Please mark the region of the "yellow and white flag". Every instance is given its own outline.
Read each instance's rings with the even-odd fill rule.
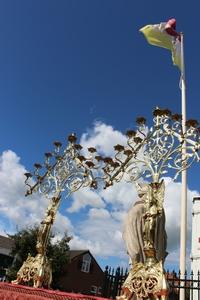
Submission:
[[[181,71],[183,71],[183,69],[181,61],[181,34],[176,32],[176,20],[171,18],[168,22],[164,22],[159,24],[151,25],[147,25],[139,30],[142,32],[147,40],[149,44],[171,50],[172,54],[172,58],[173,64],[178,66]]]

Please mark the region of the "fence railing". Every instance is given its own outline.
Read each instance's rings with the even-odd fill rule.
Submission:
[[[189,272],[185,272],[184,276],[181,276],[180,273],[181,272],[177,273],[173,271],[174,272],[167,272],[166,275],[169,286],[169,298],[170,300],[174,300],[179,299],[179,295],[180,289],[184,289],[185,291],[185,300],[200,300],[200,274],[199,270],[196,274],[192,272],[194,271]]]
[[[191,271],[192,272],[185,272],[184,276],[180,276],[180,271],[178,274],[174,271],[171,272],[167,271],[166,276],[169,287],[169,300],[179,300],[179,295],[180,289],[185,289],[185,300],[200,300],[200,271],[195,274]],[[103,282],[102,295],[103,297],[115,299],[116,297],[120,295],[122,286],[128,274],[128,270],[123,270],[122,268],[112,269],[107,266],[105,269],[104,284]]]
[[[104,274],[104,281],[102,291],[102,296],[108,298],[116,298],[116,296],[120,295],[122,286],[124,282],[128,275],[128,271],[127,268],[124,272],[123,268],[118,267],[115,271],[113,267],[112,269],[107,266],[106,266]]]

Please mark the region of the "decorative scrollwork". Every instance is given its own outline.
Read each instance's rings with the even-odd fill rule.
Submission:
[[[161,293],[166,292],[167,288],[167,284],[164,273],[163,272],[162,262],[158,262],[152,266],[146,266],[141,263],[137,263],[130,271],[129,274],[124,283],[122,289],[124,293],[123,295],[118,297],[118,299],[130,299],[131,295],[135,295],[138,299],[147,299],[151,298],[152,295],[158,295]],[[128,296],[130,297],[126,297],[126,294],[130,295]]]
[[[29,185],[26,180],[27,185],[31,188],[27,191],[27,196],[33,192],[38,190],[40,193],[45,194],[49,199],[61,192],[65,191],[67,195],[75,191],[84,186],[92,185],[93,176],[87,161],[84,157],[80,155],[81,146],[74,143],[76,139],[75,135],[70,135],[69,138],[70,143],[61,155],[60,152],[61,143],[57,142],[53,144],[59,145],[56,150],[48,156],[48,163],[45,163],[43,167],[47,169],[46,170],[43,176],[40,176],[38,168],[39,164],[35,164],[36,168],[33,176],[35,176],[37,180],[36,184],[32,186]],[[50,161],[49,157],[53,161],[50,166]],[[31,177],[29,174],[29,178]]]
[[[153,114],[153,126],[148,130],[144,123],[138,122],[138,130],[136,131],[131,130],[127,131],[127,145],[116,145],[115,147],[116,154],[112,162],[113,167],[117,162],[118,166],[112,169],[105,166],[101,167],[106,176],[106,187],[113,184],[113,182],[121,180],[124,175],[129,176],[130,181],[136,181],[141,177],[146,178],[151,177],[153,182],[157,182],[162,175],[166,173],[171,169],[175,172],[174,178],[175,180],[182,171],[190,167],[194,161],[199,161],[200,137],[200,128],[197,128],[198,122],[194,120],[190,120],[186,122],[186,133],[182,129],[181,116],[177,114],[172,115],[170,111],[166,109],[163,110],[156,108]]]
[[[65,191],[67,195],[75,191],[84,186],[89,186],[96,189],[99,182],[103,181],[106,188],[110,186],[115,182],[119,182],[123,178],[127,181],[137,181],[140,177],[147,178],[151,178],[153,182],[158,182],[161,176],[171,170],[175,172],[174,179],[176,179],[182,170],[189,168],[195,161],[199,161],[200,137],[200,128],[197,121],[189,119],[186,123],[186,132],[182,131],[182,117],[178,114],[173,114],[167,109],[162,110],[157,107],[153,113],[153,126],[148,129],[145,124],[146,120],[142,117],[137,118],[137,130],[127,130],[127,141],[126,145],[118,144],[114,146],[115,154],[113,158],[100,156],[94,147],[88,148],[88,157],[83,156],[82,151],[82,146],[76,143],[77,137],[72,133],[68,138],[69,143],[61,154],[61,148],[62,144],[59,142],[54,142],[55,150],[51,153],[45,153],[45,160],[44,167],[36,162],[34,174],[26,173],[27,178],[26,183],[29,187],[27,195],[37,190],[48,197],[52,197],[56,193]],[[33,175],[36,180],[36,184],[31,186],[28,181]],[[40,175],[42,167],[47,169]]]

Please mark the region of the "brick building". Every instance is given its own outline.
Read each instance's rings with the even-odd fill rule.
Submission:
[[[10,255],[11,250],[13,246],[13,242],[9,237],[1,236],[0,234],[0,281],[2,281],[3,280],[6,273],[6,268],[11,265],[13,259]]]
[[[104,276],[104,273],[92,255],[89,250],[70,250],[69,253],[70,259],[68,265],[64,269],[64,273],[60,279],[60,285],[63,290],[69,292],[73,292],[86,294],[101,295],[102,288]]]
[[[89,250],[69,250],[69,263],[63,267],[63,271],[59,281],[60,281],[60,289],[64,291],[71,292],[79,292],[85,294],[97,295],[101,295],[102,285],[103,285],[104,273],[92,255]],[[11,264],[13,259],[10,255],[11,250],[13,246],[13,241],[8,237],[0,236],[0,281],[3,280],[6,272],[6,268]]]

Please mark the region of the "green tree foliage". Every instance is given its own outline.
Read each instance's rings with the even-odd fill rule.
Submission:
[[[7,272],[7,276],[9,281],[15,279],[18,271],[22,264],[26,259],[29,252],[31,256],[37,255],[36,246],[37,236],[39,227],[34,226],[36,227],[32,227],[18,231],[16,234],[10,236],[14,241],[14,246],[12,250],[11,254],[14,258],[13,262],[11,266]],[[63,266],[67,264],[69,256],[68,257],[69,250],[69,246],[68,244],[71,238],[65,234],[63,238],[59,241],[54,244],[52,241],[55,235],[51,234],[47,247],[47,257],[51,260],[52,266],[52,276],[53,274],[52,288],[59,289],[59,276],[64,272]]]

